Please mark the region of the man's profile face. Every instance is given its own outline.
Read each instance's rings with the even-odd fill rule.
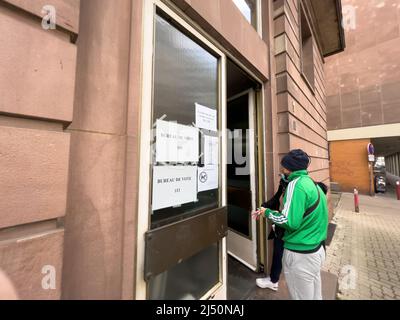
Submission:
[[[288,176],[291,174],[291,173],[292,172],[287,169],[283,167],[281,167],[281,173],[282,173]]]

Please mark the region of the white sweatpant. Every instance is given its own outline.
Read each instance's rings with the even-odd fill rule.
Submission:
[[[283,261],[283,269],[289,292],[293,300],[322,300],[321,279],[321,270],[322,266],[325,261],[325,251],[323,247],[321,247],[318,252],[307,254],[293,252],[286,249],[284,250]]]

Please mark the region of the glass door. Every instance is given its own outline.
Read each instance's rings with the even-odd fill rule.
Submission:
[[[255,93],[253,88],[228,100],[227,111],[227,126],[229,130],[228,145],[227,185],[228,193],[228,253],[254,271],[257,270],[258,261],[257,258],[257,249],[256,222],[251,217],[251,213],[256,207],[256,197],[257,193],[256,178],[257,174],[256,155],[256,133]]]
[[[223,137],[220,133],[224,124],[223,73],[225,57],[203,37],[189,26],[186,22],[164,4],[155,0],[152,5],[154,36],[153,44],[151,90],[151,127],[147,185],[140,185],[139,208],[149,208],[139,214],[138,242],[141,232],[145,240],[143,252],[137,254],[143,258],[143,264],[138,260],[138,283],[137,290],[146,290],[145,299],[177,300],[210,298],[220,290],[226,290],[226,274],[225,239],[227,232],[226,188],[224,158],[221,151],[224,143]],[[141,167],[145,168],[146,164],[141,159]],[[147,176],[145,169],[140,174]],[[150,187],[146,196],[145,188]],[[143,140],[143,147],[148,147]],[[143,296],[143,292],[139,292],[139,296]]]

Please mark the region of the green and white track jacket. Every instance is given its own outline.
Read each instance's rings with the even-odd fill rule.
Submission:
[[[292,173],[289,177],[289,183],[284,196],[284,206],[282,212],[267,209],[264,216],[275,224],[285,229],[284,242],[284,248],[297,251],[309,251],[316,248],[327,238],[328,220],[328,209],[326,196],[320,187],[315,184],[308,174],[307,170],[300,170]],[[303,218],[305,212],[317,202],[318,198],[318,193],[317,188],[319,188],[320,196],[320,202],[316,209],[307,217]]]

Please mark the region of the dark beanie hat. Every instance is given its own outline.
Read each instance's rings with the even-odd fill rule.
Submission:
[[[310,157],[303,150],[299,149],[296,149],[291,151],[286,155],[284,156],[281,162],[281,165],[285,168],[292,172],[302,170],[306,170],[308,167],[311,161]]]

